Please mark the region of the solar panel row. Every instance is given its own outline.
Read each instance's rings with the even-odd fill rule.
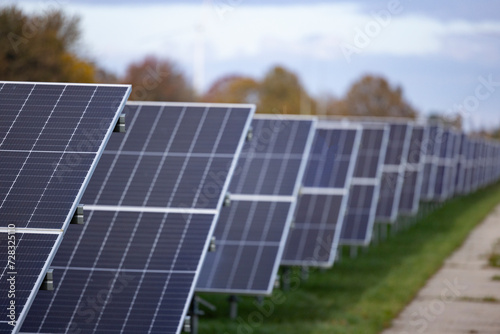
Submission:
[[[331,267],[335,261],[338,245],[366,245],[370,243],[374,221],[394,222],[398,216],[416,214],[420,200],[444,201],[458,193],[467,193],[500,179],[500,146],[493,142],[471,138],[439,124],[424,125],[408,121],[352,121],[303,117],[259,116],[252,121],[252,139],[247,133],[255,107],[248,105],[169,103],[128,103],[125,109],[127,116],[127,133],[111,135],[130,90],[127,86],[14,83],[0,82],[0,106],[2,110],[0,125],[0,183],[0,244],[7,246],[11,224],[16,226],[19,285],[16,298],[19,307],[16,331],[43,333],[84,332],[154,332],[179,333],[195,290],[233,294],[267,295],[272,292],[279,265]],[[84,191],[86,225],[67,228]],[[37,291],[49,266],[54,270],[55,291]],[[0,293],[7,294],[13,269],[5,266],[0,279]],[[208,253],[212,233],[215,237],[216,252]],[[0,331],[12,329],[6,320],[0,320]],[[7,319],[8,309],[3,307],[3,319]]]

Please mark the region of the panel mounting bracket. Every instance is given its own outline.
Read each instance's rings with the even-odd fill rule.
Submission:
[[[54,291],[53,276],[53,269],[48,269],[46,273],[43,281],[40,287],[40,290]]]
[[[253,128],[251,127],[250,126],[247,132],[246,139],[246,141],[251,141],[253,137]]]
[[[210,240],[210,242],[208,252],[215,252],[216,250],[216,237],[214,236],[212,236]]]
[[[113,132],[124,133],[126,132],[125,123],[125,114],[121,114],[119,117],[114,129],[113,128]]]
[[[230,206],[231,202],[231,195],[228,191],[224,197],[223,206],[228,207]]]
[[[80,225],[84,224],[83,207],[83,205],[78,205],[72,218],[71,223],[71,224],[75,224]]]

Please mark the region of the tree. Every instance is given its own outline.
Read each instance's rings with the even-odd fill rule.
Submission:
[[[195,98],[193,90],[189,85],[183,73],[177,67],[174,63],[169,60],[161,60],[153,56],[147,56],[144,60],[131,64],[128,68],[124,79],[124,83],[132,84],[133,89],[129,99],[133,100],[164,101],[193,101]]]
[[[87,82],[93,82],[95,72],[94,67],[91,63],[80,58],[75,54],[80,36],[79,26],[79,19],[75,17],[69,17],[60,11],[50,11],[40,14],[27,15],[15,6],[0,9],[0,31],[4,37],[0,39],[0,77],[4,80],[35,81]]]
[[[453,127],[458,129],[462,129],[463,123],[463,119],[461,115],[459,114],[452,114],[454,115],[446,114],[441,114],[436,112],[429,114],[428,119],[430,121],[437,121],[442,124],[444,125]]]
[[[500,140],[500,128],[498,128],[491,131],[490,137],[494,139]]]
[[[376,77],[368,75],[352,85],[345,98],[339,101],[335,106],[331,113],[343,115],[373,117],[400,117],[415,118],[417,114],[415,110],[403,99],[403,92],[401,87],[392,88],[387,81],[387,80],[381,77]]]
[[[314,112],[314,102],[302,86],[296,74],[295,74],[280,66],[277,66],[268,71],[259,86],[259,98],[258,111],[264,113],[304,114],[309,114]]]
[[[259,99],[259,83],[255,80],[251,78],[237,75],[227,75],[215,81],[201,99],[206,102],[235,103],[258,103]]]

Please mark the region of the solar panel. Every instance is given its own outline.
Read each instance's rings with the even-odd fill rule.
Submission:
[[[463,193],[466,194],[473,192],[474,170],[475,160],[474,161],[475,153],[475,143],[473,139],[467,137],[467,142],[465,154],[464,182],[464,186]]]
[[[488,157],[487,178],[487,184],[491,184],[495,182],[496,180],[495,171],[497,168],[497,166],[495,162],[496,152],[496,144],[497,143],[492,140],[488,140]]]
[[[434,158],[434,164],[435,176],[434,189],[429,189],[431,200],[443,201],[454,195],[454,172],[456,167],[457,145],[457,133],[451,129],[447,128],[441,128],[441,136],[436,138],[436,144],[439,148],[437,149],[438,153]]]
[[[435,160],[437,158],[440,147],[443,128],[437,125],[428,125],[428,139],[426,147],[424,149],[424,159],[423,161],[424,165],[422,185],[421,192],[421,199],[425,201],[433,200],[434,196],[435,183],[436,179],[437,167]]]
[[[191,300],[196,280],[225,194],[255,108],[248,105],[223,105],[168,103],[129,103],[125,108],[129,122],[126,135],[112,136],[83,198],[88,215],[86,224],[80,229],[69,229],[53,262],[56,290],[52,293],[39,292],[22,329],[27,332],[82,332],[178,333]]]
[[[130,92],[130,86],[15,82],[0,82],[0,108],[2,115],[0,123],[0,244],[6,256],[0,276],[0,292],[5,303],[0,309],[0,332],[18,331],[43,280],[50,263],[72,218],[83,192],[107,141],[117,122],[120,113]],[[6,309],[14,302],[15,310]]]
[[[481,153],[479,161],[479,185],[482,189],[486,184],[486,178],[485,173],[486,175],[487,155],[487,144],[485,139],[481,139]]]
[[[492,150],[493,148],[492,144],[490,140],[488,140],[486,141],[487,153],[487,157],[485,175],[485,182],[488,186],[492,181],[492,158],[493,154]]]
[[[458,170],[458,165],[460,158],[460,146],[461,140],[460,133],[453,129],[446,129],[449,134],[449,144],[447,150],[445,166],[445,170],[444,187],[445,191],[439,199],[444,200],[451,198],[455,194],[456,190],[456,178]]]
[[[380,222],[388,222],[393,223],[397,218],[399,210],[399,205],[404,179],[406,166],[406,162],[410,145],[412,130],[412,123],[402,122],[394,123],[389,123],[389,139],[384,162],[382,168],[382,176],[380,186],[380,191],[376,213],[376,220]]]
[[[423,200],[430,201],[443,201],[453,196],[455,189],[455,183],[456,167],[458,160],[459,140],[457,131],[450,128],[445,128],[440,125],[431,125],[429,128],[429,144],[425,153],[424,168],[424,176],[421,196]]]
[[[303,181],[303,186],[298,200],[293,227],[288,236],[281,264],[287,266],[315,266],[328,267],[332,266],[335,259],[342,223],[347,203],[350,181],[354,171],[354,166],[361,139],[362,127],[358,124],[329,121],[318,121],[317,128]]]
[[[389,129],[388,125],[380,124],[372,124],[362,123],[363,129],[361,142],[357,157],[353,176],[350,188],[346,214],[345,215],[340,239],[340,243],[344,245],[366,245],[370,243],[378,200],[382,170],[382,165],[385,159],[389,134]]]
[[[417,213],[419,208],[420,193],[421,191],[423,175],[423,162],[424,152],[427,145],[427,127],[414,123],[411,135],[410,146],[408,151],[407,162],[404,174],[404,178],[399,206],[399,213],[406,215],[413,215]]]
[[[216,252],[207,253],[197,285],[197,290],[201,292],[215,292],[233,294],[267,295],[272,293],[285,243],[293,216],[297,197],[313,138],[315,120],[301,118],[270,115],[257,115],[252,122],[253,138],[244,147],[237,166],[238,174],[233,175],[229,189],[231,201],[231,205],[222,209],[214,234],[216,241]]]
[[[468,146],[469,142],[466,133],[461,133],[458,138],[459,142],[458,147],[459,145],[458,151],[457,164],[455,176],[455,192],[458,194],[464,194],[467,164],[466,154],[468,150]]]

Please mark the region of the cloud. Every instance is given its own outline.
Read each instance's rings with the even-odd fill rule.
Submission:
[[[205,45],[207,59],[220,61],[244,57],[258,57],[275,54],[312,57],[318,59],[338,59],[342,57],[340,45],[350,45],[357,48],[359,56],[379,55],[418,56],[438,55],[460,59],[471,59],[478,56],[497,57],[497,47],[492,45],[500,33],[500,23],[492,21],[482,22],[470,22],[462,20],[443,21],[433,17],[420,14],[413,14],[404,1],[400,3],[397,13],[390,14],[389,2],[379,3],[380,7],[367,12],[361,3],[329,3],[259,6],[242,1],[211,0],[206,5],[177,3],[171,4],[145,3],[123,5],[63,4],[63,8],[81,16],[85,40],[91,54],[95,54],[102,61],[108,62],[117,57],[131,60],[147,53],[167,55],[189,63],[200,45]],[[361,37],[369,40],[361,46],[356,42]],[[386,17],[376,17],[381,11],[386,13]],[[493,36],[490,40],[476,36]],[[467,45],[472,45],[473,49],[465,50]]]

